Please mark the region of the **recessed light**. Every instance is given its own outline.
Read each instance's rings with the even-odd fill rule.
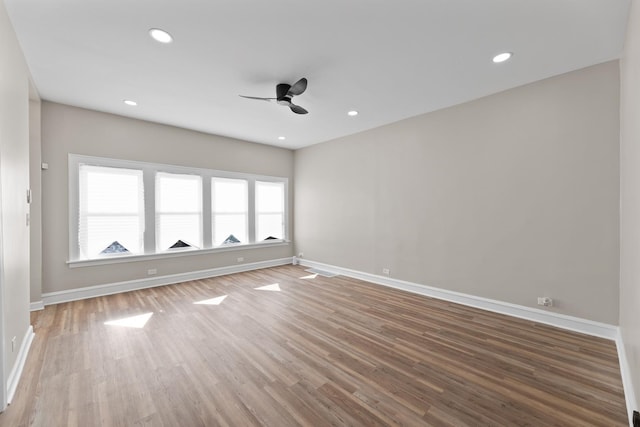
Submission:
[[[283,141],[284,140],[287,138],[284,136],[279,136],[278,139],[279,140]]]
[[[150,36],[155,40],[161,43],[170,43],[173,41],[173,37],[167,32],[163,30],[155,28],[153,28],[149,30],[149,32]]]
[[[512,57],[513,54],[510,52],[503,52],[505,53],[501,53],[493,57],[493,62],[496,63],[500,63],[504,62],[508,60]]]
[[[137,102],[135,101],[126,99],[126,100],[122,101],[127,105],[132,106],[137,106]]]
[[[350,116],[357,116],[359,114],[358,111],[354,110],[352,110],[347,113]]]

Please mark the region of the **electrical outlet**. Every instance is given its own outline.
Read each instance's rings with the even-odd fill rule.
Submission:
[[[553,302],[552,298],[548,297],[538,297],[537,300],[538,305],[549,307],[553,306]]]
[[[390,274],[390,269],[388,268],[383,268],[382,271],[383,274],[389,276]]]
[[[147,275],[153,275],[157,274],[157,269],[153,268],[155,269],[148,269],[147,273],[149,274]]]
[[[305,253],[301,252],[298,254],[298,258],[303,258],[304,254]]]
[[[242,262],[244,261],[244,257],[238,257],[237,260],[237,262]]]
[[[14,352],[15,350],[16,336],[14,336],[11,341],[11,351]]]

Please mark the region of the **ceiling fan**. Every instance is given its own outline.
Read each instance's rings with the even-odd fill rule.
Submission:
[[[277,104],[290,107],[291,111],[297,114],[306,114],[309,112],[304,108],[292,103],[292,97],[303,93],[307,87],[307,78],[302,78],[292,85],[281,83],[276,86],[276,98],[251,97],[251,96],[238,95],[244,98],[267,101],[269,102],[276,101]]]

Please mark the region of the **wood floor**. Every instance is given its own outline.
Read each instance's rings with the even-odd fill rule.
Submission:
[[[314,277],[297,266],[285,266],[56,305],[31,315],[36,335],[14,402],[0,417],[0,426],[291,426],[373,426],[394,425],[417,426],[625,426],[627,422],[615,343],[338,276],[333,278]],[[122,325],[124,317],[128,319],[139,328]]]

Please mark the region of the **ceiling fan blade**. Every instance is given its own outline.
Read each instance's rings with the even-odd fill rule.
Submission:
[[[290,107],[291,111],[292,111],[297,114],[307,114],[308,112],[307,110],[302,107],[297,105],[291,104]]]
[[[289,84],[281,83],[276,86],[276,95],[278,100],[287,96],[289,91],[290,91],[291,86]]]
[[[307,80],[306,78],[302,78],[296,82],[293,86],[292,85],[286,94],[287,95],[292,96],[301,94],[306,90],[307,86]]]
[[[270,102],[276,99],[277,98],[270,98],[256,97],[240,95],[239,96],[244,98],[257,100],[261,100],[265,101]]]

